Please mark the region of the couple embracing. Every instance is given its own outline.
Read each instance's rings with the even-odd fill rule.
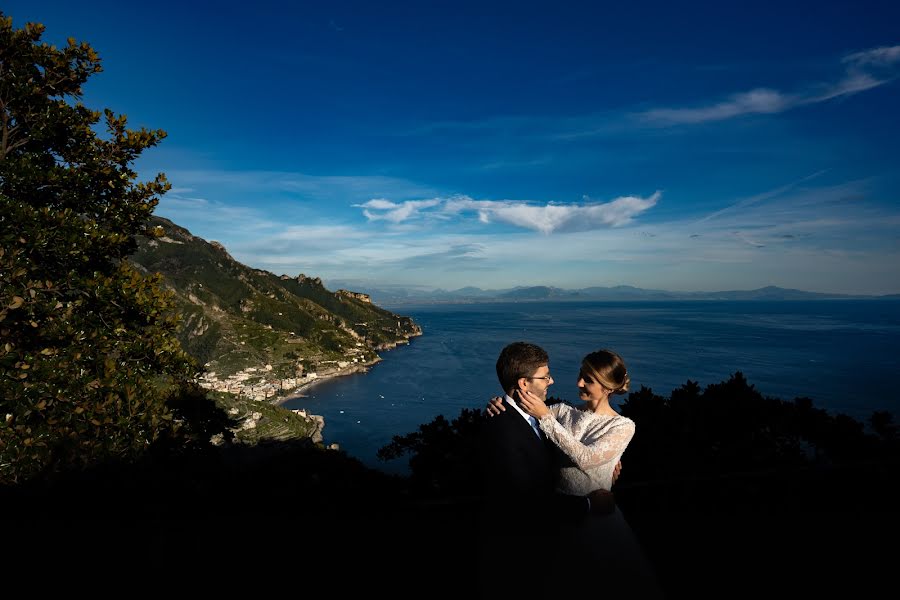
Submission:
[[[537,345],[517,341],[502,349],[495,368],[505,396],[491,400],[479,450],[485,497],[481,518],[480,578],[483,596],[502,597],[519,594],[534,598],[560,592],[598,592],[615,589],[634,597],[661,597],[653,575],[630,528],[615,504],[611,489],[621,466],[620,460],[636,429],[633,421],[618,414],[609,403],[610,396],[627,392],[630,381],[623,359],[607,349],[591,353],[583,358],[577,384],[581,406],[559,403],[546,405],[548,387],[553,384],[547,353]]]

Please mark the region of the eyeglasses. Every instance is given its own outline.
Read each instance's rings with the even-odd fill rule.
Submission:
[[[541,379],[549,382],[550,380],[551,382],[552,378],[550,374],[543,376],[539,376],[525,377],[528,379]]]

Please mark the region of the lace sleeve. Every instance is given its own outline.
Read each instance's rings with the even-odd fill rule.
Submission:
[[[578,439],[556,419],[555,414],[551,413],[539,419],[539,424],[545,435],[565,453],[575,464],[580,469],[585,470],[592,467],[596,467],[616,460],[624,451],[634,434],[635,429],[634,422],[629,419],[619,418],[605,425],[598,424],[588,428],[582,439]]]

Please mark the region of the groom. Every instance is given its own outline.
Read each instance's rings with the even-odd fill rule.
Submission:
[[[519,391],[529,391],[546,401],[548,387],[554,382],[549,369],[549,356],[541,347],[525,342],[514,342],[502,349],[496,364],[497,377],[505,393],[504,403],[514,410],[505,410],[485,423],[481,436],[480,458],[485,494],[492,511],[504,508],[508,519],[502,519],[500,514],[493,515],[497,524],[504,520],[513,525],[518,517],[551,511],[555,518],[578,520],[591,512],[603,514],[612,511],[614,506],[611,493],[602,489],[586,497],[563,494],[554,491],[558,475],[555,446],[545,439],[534,418],[526,414],[519,406],[517,400]]]
[[[529,553],[544,546],[551,538],[555,523],[580,520],[590,513],[605,514],[614,511],[612,492],[597,489],[588,496],[573,496],[554,491],[558,473],[555,446],[545,439],[535,419],[524,412],[517,404],[518,392],[530,391],[544,400],[553,381],[549,368],[549,357],[541,347],[525,342],[515,342],[502,349],[496,364],[497,376],[505,394],[504,402],[512,410],[505,410],[485,421],[481,434],[479,453],[484,495],[481,518],[482,547],[481,564],[482,583],[487,596],[498,592],[507,597],[519,584],[523,593],[535,593],[535,582],[518,578],[508,579],[502,576],[503,566],[523,552]]]

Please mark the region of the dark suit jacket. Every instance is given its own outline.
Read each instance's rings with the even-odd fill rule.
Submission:
[[[479,559],[479,597],[491,600],[514,598],[520,600],[548,598],[550,590],[545,586],[553,579],[545,574],[534,577],[528,572],[509,572],[510,562],[525,553],[541,552],[552,564],[558,551],[555,534],[556,527],[561,522],[579,520],[587,515],[588,503],[584,497],[561,494],[554,491],[558,475],[557,451],[552,443],[537,436],[529,423],[513,409],[508,408],[496,416],[487,418],[481,431],[479,454],[483,487],[483,503],[480,518]]]
[[[554,491],[558,475],[557,451],[551,442],[539,438],[526,420],[514,410],[508,409],[495,416],[487,419],[482,431],[480,453],[486,516],[485,526],[489,529],[508,529],[514,531],[523,527],[523,519],[533,521],[541,516],[555,520],[577,520],[587,515],[588,502],[584,497],[561,494]]]

